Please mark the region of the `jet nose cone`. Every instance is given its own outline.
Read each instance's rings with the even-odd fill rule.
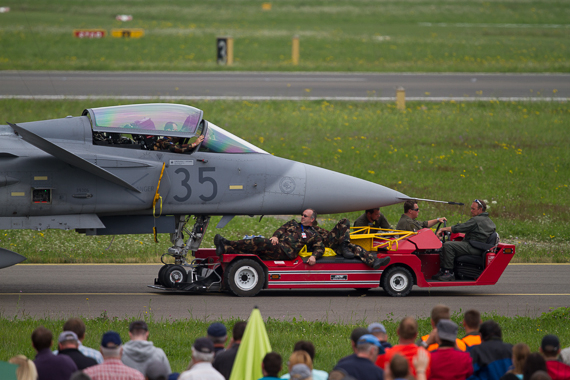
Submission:
[[[19,254],[3,248],[0,248],[0,268],[3,268],[11,266],[26,260],[25,256],[19,255]]]
[[[310,165],[306,165],[306,190],[304,207],[314,209],[318,212],[327,214],[349,212],[391,205],[402,202],[402,198],[409,198],[408,196],[395,190],[364,180]]]

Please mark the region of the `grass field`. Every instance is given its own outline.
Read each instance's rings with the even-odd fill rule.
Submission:
[[[410,103],[404,112],[396,110],[394,104],[320,101],[290,102],[203,101],[192,104],[204,110],[205,118],[276,155],[348,174],[390,187],[413,197],[465,202],[466,206],[459,207],[420,202],[420,220],[446,216],[452,224],[469,219],[469,203],[476,198],[486,199],[490,205],[489,211],[503,240],[517,244],[517,253],[512,262],[570,262],[568,254],[570,235],[570,150],[570,136],[566,128],[570,123],[570,110],[565,103],[544,102],[524,103],[520,102],[438,103]],[[71,231],[23,231],[14,230],[0,232],[0,246],[28,256],[28,262],[156,262],[169,245],[168,235],[160,236],[160,244],[155,244],[150,236],[87,237]],[[0,114],[5,121],[22,122],[80,114],[84,108],[117,104],[113,101],[38,101],[0,100]],[[270,235],[285,219],[240,217],[233,220],[224,230],[216,231],[217,219],[213,218],[202,247],[213,247],[213,235],[218,232],[231,239],[240,238],[247,234]],[[360,212],[338,215],[321,215],[321,224],[330,229],[342,216],[354,220]],[[402,212],[402,205],[393,205],[382,210],[394,227]]]
[[[355,321],[351,324],[342,324],[327,320],[325,315],[322,321],[311,322],[300,320],[283,321],[270,318],[266,321],[266,327],[273,350],[281,354],[286,363],[294,345],[299,340],[308,340],[313,342],[316,347],[315,368],[330,372],[339,358],[350,354],[350,332],[356,327],[364,327],[377,320],[363,320]],[[547,334],[556,334],[560,339],[562,348],[570,345],[570,308],[558,308],[535,319],[523,316],[511,318],[490,314],[481,316],[483,320],[492,319],[499,323],[503,331],[503,341],[514,344],[521,342],[527,343],[533,352],[538,351],[542,337]],[[173,371],[183,371],[188,364],[191,353],[191,346],[195,339],[204,335],[211,322],[192,318],[185,320],[172,321],[168,320],[153,320],[152,315],[144,315],[149,325],[150,339],[158,347],[163,348],[169,360]],[[0,360],[7,360],[18,353],[33,358],[35,354],[30,341],[31,332],[39,325],[43,325],[52,331],[56,337],[66,320],[50,319],[33,319],[22,316],[4,316],[0,317],[0,333],[3,343],[0,347]],[[119,331],[124,342],[128,339],[128,326],[132,319],[103,315],[98,318],[86,319],[87,330],[85,346],[97,348],[103,333],[109,330]],[[389,319],[381,321],[385,326],[391,343],[397,343],[396,331],[398,320]],[[428,334],[431,329],[429,318],[418,319],[420,335]],[[230,332],[237,319],[222,320]],[[451,318],[460,325],[464,314],[460,311]],[[462,337],[464,333],[460,326],[458,337]],[[281,374],[288,372],[284,369]]]
[[[93,2],[78,2],[74,0],[5,0],[2,5],[11,7],[10,13],[0,14],[0,70],[202,70],[264,70],[418,72],[568,72],[570,68],[570,3],[562,0],[489,1],[473,0],[293,0],[273,2],[271,11],[262,11],[263,0],[249,1],[218,0],[200,1],[173,0],[165,4],[147,0],[120,2],[105,0]],[[92,40],[73,38],[73,29],[103,28],[107,31],[121,27],[145,29],[145,37],[138,39],[105,38]],[[228,35],[235,38],[235,64],[230,68],[216,65],[216,37]],[[295,34],[300,38],[300,65],[293,66],[291,60],[291,39]],[[123,23],[114,19],[117,14],[133,15],[133,21]]]

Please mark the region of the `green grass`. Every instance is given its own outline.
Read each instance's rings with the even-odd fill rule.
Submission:
[[[406,111],[398,111],[393,104],[313,101],[294,102],[201,101],[192,104],[204,110],[206,119],[276,155],[348,174],[390,187],[413,197],[464,202],[462,207],[420,202],[420,220],[444,216],[453,224],[468,220],[470,202],[476,198],[486,199],[490,205],[489,212],[503,241],[517,244],[517,253],[512,262],[570,262],[568,254],[570,235],[570,150],[570,136],[567,130],[570,123],[570,111],[566,103],[544,102],[496,102],[463,103],[449,102],[424,104],[410,102]],[[115,236],[88,237],[69,231],[50,230],[41,232],[12,230],[0,232],[0,246],[28,256],[28,262],[157,262],[170,243],[167,235],[159,236],[160,244],[155,244],[150,235]],[[85,108],[116,104],[116,101],[40,101],[0,100],[0,114],[5,121],[21,122],[77,115]],[[247,234],[269,235],[288,218],[252,218],[245,216],[235,219],[221,232],[214,228],[220,218],[213,218],[202,247],[213,247],[213,236],[218,232],[231,239],[240,238]],[[330,228],[343,216],[353,220],[361,213],[321,215],[321,224]],[[395,226],[402,212],[402,205],[393,205],[382,209],[391,224]]]
[[[350,354],[350,332],[356,327],[364,327],[377,320],[361,320],[346,324],[330,321],[324,316],[322,321],[307,321],[294,319],[287,321],[270,318],[266,319],[266,327],[273,350],[281,354],[286,362],[296,341],[307,340],[312,341],[316,347],[315,368],[330,371],[341,357]],[[547,334],[557,335],[560,339],[562,348],[570,345],[570,308],[559,308],[535,318],[520,316],[511,318],[492,314],[482,315],[483,320],[492,319],[499,323],[502,328],[504,341],[513,344],[520,342],[528,343],[532,351],[538,351],[542,337]],[[153,320],[152,315],[146,314],[143,318],[148,321],[150,334],[149,340],[164,350],[171,364],[172,370],[181,372],[185,369],[190,359],[192,342],[197,338],[205,335],[206,330],[211,321],[196,319],[191,316],[184,320]],[[0,360],[6,360],[20,353],[32,358],[36,355],[30,343],[31,332],[41,324],[56,334],[60,332],[65,320],[40,318],[34,319],[21,315],[16,316],[1,316],[0,321],[0,334],[4,343],[0,347]],[[109,316],[103,313],[101,317],[85,320],[87,328],[85,346],[97,348],[103,333],[109,330],[116,330],[125,342],[128,338],[128,325],[134,318],[124,318],[120,316]],[[397,343],[396,327],[399,321],[390,318],[381,322],[385,325],[391,343]],[[422,318],[418,320],[420,336],[429,333],[431,329],[429,318]],[[459,311],[451,318],[461,326],[463,314]],[[230,332],[237,319],[222,320]],[[458,336],[462,337],[465,331],[460,327]],[[288,372],[283,369],[282,374]]]
[[[562,0],[493,1],[469,0],[294,0],[273,2],[272,11],[263,11],[261,5],[265,0],[250,1],[212,0],[207,2],[174,0],[164,4],[146,0],[122,2],[107,0],[92,2],[69,0],[6,0],[3,5],[12,7],[10,13],[0,14],[0,70],[162,70],[171,71],[194,70],[262,70],[421,72],[567,72],[570,68],[569,28],[570,4]],[[145,37],[138,39],[123,39],[108,37],[96,41],[73,38],[73,29],[102,28],[108,30],[121,27],[145,29]],[[216,62],[216,36],[233,36],[235,40],[235,65],[231,68],[218,66]],[[293,66],[291,60],[291,40],[294,34],[300,37],[300,65]],[[113,19],[118,14],[133,14],[133,21],[125,23]]]

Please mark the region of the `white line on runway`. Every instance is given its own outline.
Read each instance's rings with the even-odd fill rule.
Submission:
[[[108,99],[127,100],[223,100],[270,101],[317,101],[321,100],[332,101],[352,101],[375,102],[392,102],[396,101],[396,97],[322,97],[288,96],[136,96],[114,95],[7,95],[0,95],[0,99],[42,100],[104,100]],[[564,97],[407,97],[406,101],[439,102],[451,101],[460,102],[494,101],[531,102],[568,102],[570,98]]]

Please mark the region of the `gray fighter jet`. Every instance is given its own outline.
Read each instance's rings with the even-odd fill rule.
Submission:
[[[236,215],[268,215],[299,214],[308,207],[325,214],[348,212],[395,204],[410,198],[402,193],[371,182],[317,167],[274,156],[204,119],[202,111],[191,106],[171,104],[137,104],[84,110],[82,116],[5,125],[0,125],[0,229],[71,229],[91,235],[170,233],[173,246],[168,251],[178,264],[185,263],[188,252],[199,248],[211,216],[223,216],[217,227],[222,228]],[[0,247],[0,268],[16,264],[26,258]],[[194,220],[192,230],[185,229],[192,216]]]

